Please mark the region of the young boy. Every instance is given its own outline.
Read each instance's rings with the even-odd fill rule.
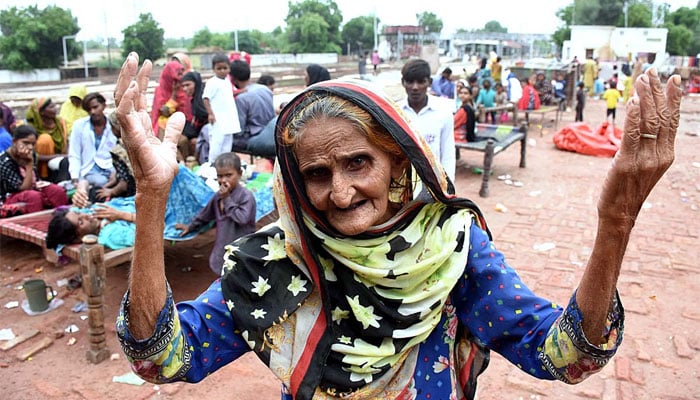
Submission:
[[[621,97],[620,93],[615,86],[612,85],[612,81],[605,84],[606,88],[602,97],[606,102],[607,109],[606,114],[606,122],[608,117],[612,115],[612,122],[615,126],[616,108],[617,104],[620,97]]]
[[[217,172],[217,181],[219,185],[219,191],[213,196],[209,202],[197,215],[189,225],[175,224],[176,229],[182,230],[181,237],[190,232],[197,231],[212,221],[216,221],[216,239],[209,260],[210,267],[215,274],[221,275],[225,251],[224,247],[238,238],[255,231],[256,202],[252,192],[238,183],[242,174],[240,158],[234,153],[228,152],[219,155],[215,161],[214,166]]]
[[[585,86],[583,81],[580,81],[577,86],[578,88],[576,94],[576,101],[577,99],[575,122],[583,122],[583,111],[585,104],[587,93],[584,88]]]
[[[228,57],[222,54],[217,54],[212,59],[212,69],[214,70],[215,76],[207,80],[202,96],[204,104],[208,114],[208,120],[211,125],[209,132],[210,136],[209,143],[209,161],[213,162],[220,154],[231,151],[233,143],[233,135],[241,131],[240,123],[237,109],[233,93],[234,88],[232,82],[228,78],[230,67]]]

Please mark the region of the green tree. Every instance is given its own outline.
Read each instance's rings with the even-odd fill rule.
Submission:
[[[692,9],[687,7],[682,7],[677,10],[666,15],[664,26],[669,29],[667,41],[667,50],[670,54],[679,55],[695,55],[700,53],[700,3],[696,8]],[[674,27],[685,27],[692,35],[690,41],[686,42],[687,32],[682,29],[674,29]],[[673,49],[669,48],[673,45]]]
[[[290,1],[288,5],[289,11],[286,19],[287,27],[286,31],[287,51],[296,52],[341,52],[340,25],[342,21],[342,15],[336,3],[332,0],[305,0],[299,3],[294,4]]]
[[[628,5],[627,20],[627,27],[633,27],[648,28],[652,27],[652,15],[653,3],[650,1],[638,1],[640,2],[635,2]],[[623,12],[618,18],[616,26],[623,27],[625,26],[625,17]]]
[[[211,46],[212,38],[213,35],[209,29],[205,27],[197,31],[192,38],[190,50],[194,48],[201,47],[207,47]]]
[[[507,33],[508,29],[507,28],[502,26],[498,21],[493,20],[487,22],[482,30],[484,32],[494,32]]]
[[[122,57],[126,58],[131,51],[136,51],[140,55],[141,59],[157,60],[165,55],[164,38],[164,31],[154,19],[151,13],[139,14],[139,21],[136,23],[125,28],[122,32],[124,35],[122,50]]]
[[[431,12],[422,12],[424,13],[416,14],[416,18],[419,26],[423,27],[426,33],[440,33],[442,30],[444,25],[441,19],[437,17],[437,15]]]
[[[556,16],[564,23],[552,34],[552,39],[556,45],[560,48],[565,40],[570,40],[571,36],[571,28],[573,17],[574,5],[572,4],[558,10],[557,9]]]
[[[342,29],[341,36],[344,43],[350,45],[351,52],[357,50],[357,54],[361,54],[366,50],[372,49],[374,46],[374,16],[361,16],[352,19],[345,24]],[[376,23],[379,23],[378,18]]]
[[[22,71],[38,68],[54,68],[60,66],[63,60],[63,51],[62,40],[63,36],[76,35],[80,30],[76,18],[72,16],[71,12],[55,6],[49,6],[41,10],[34,5],[24,8],[13,7],[0,11],[0,55],[0,68]],[[74,40],[66,40],[66,46],[69,59],[75,59],[81,52],[82,45],[77,45]]]

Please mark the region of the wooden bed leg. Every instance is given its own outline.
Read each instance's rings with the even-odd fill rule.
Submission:
[[[489,138],[485,148],[484,161],[483,166],[482,185],[479,193],[481,197],[489,197],[489,181],[494,155],[494,150],[495,142],[493,138]]]
[[[104,321],[103,293],[106,281],[106,270],[104,262],[104,248],[100,245],[83,244],[80,249],[80,262],[83,281],[82,285],[87,297],[90,348],[86,352],[86,357],[91,363],[96,364],[108,358],[109,354],[106,344]]]

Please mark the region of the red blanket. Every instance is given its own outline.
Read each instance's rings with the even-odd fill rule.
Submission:
[[[601,124],[594,132],[588,124],[581,122],[573,123],[566,126],[559,130],[553,137],[553,141],[556,147],[560,149],[590,155],[608,157],[613,157],[619,148],[622,135],[622,129],[613,126],[607,121]]]

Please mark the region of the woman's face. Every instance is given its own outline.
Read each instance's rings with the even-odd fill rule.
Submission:
[[[15,153],[21,158],[26,159],[31,159],[33,155],[37,137],[34,135],[30,135],[26,137],[19,139],[14,139],[12,145],[15,149]]]
[[[460,88],[458,92],[458,97],[461,101],[463,103],[469,102],[471,99],[471,94],[469,89],[467,88]]]
[[[99,232],[100,224],[100,220],[91,216],[91,215],[84,213],[80,213],[72,211],[68,211],[65,216],[68,221],[75,227],[77,236],[81,239],[84,235],[91,234],[96,234]]]
[[[56,108],[56,104],[52,102],[49,103],[49,104],[40,111],[40,115],[47,118],[55,118],[57,114]]]
[[[331,225],[341,233],[350,236],[362,233],[371,227],[385,222],[393,215],[393,211],[389,206],[389,189],[391,178],[398,179],[402,173],[400,164],[383,151],[368,141],[361,131],[346,120],[338,118],[323,118],[308,122],[303,128],[295,152],[304,181],[307,195],[312,205],[325,216]]]
[[[195,89],[195,84],[193,81],[187,80],[182,80],[181,82],[182,88],[187,95],[191,97],[194,95]]]

